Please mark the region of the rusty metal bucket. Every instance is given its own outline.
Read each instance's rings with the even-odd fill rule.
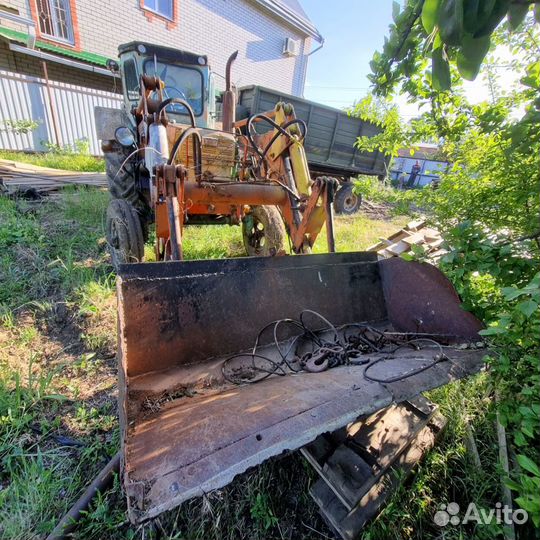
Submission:
[[[393,383],[378,383],[364,377],[365,365],[344,365],[319,373],[302,372],[284,377],[274,376],[256,384],[235,385],[227,382],[221,369],[225,357],[251,348],[259,329],[274,320],[295,316],[306,308],[319,312],[336,325],[365,322],[389,327],[400,332],[446,334],[451,342],[478,341],[479,320],[461,309],[458,296],[446,278],[433,266],[396,259],[378,261],[374,253],[343,253],[335,254],[124,265],[118,279],[120,403],[124,486],[127,494],[130,520],[141,522],[196,496],[225,485],[238,474],[283,451],[296,449],[315,439],[319,434],[334,430],[359,417],[481,369],[483,350],[447,348],[447,360],[411,377]],[[381,364],[379,373],[389,375],[404,372],[421,360],[404,352],[391,366]]]

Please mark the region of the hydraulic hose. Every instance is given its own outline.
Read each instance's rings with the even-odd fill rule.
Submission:
[[[194,150],[195,170],[196,178],[199,180],[202,172],[202,150],[201,146],[202,142],[202,138],[200,133],[196,127],[190,127],[184,131],[180,137],[176,140],[171,150],[171,153],[167,163],[169,165],[173,164],[177,154],[181,146],[188,138],[192,136],[194,140]]]
[[[188,102],[180,98],[169,98],[164,100],[159,104],[157,112],[158,116],[160,116],[163,110],[169,105],[174,103],[179,104],[185,107],[188,112],[190,119],[191,123],[191,127],[195,128],[196,126],[195,116],[194,112],[192,108]]]
[[[280,135],[284,135],[290,139],[291,135],[286,129],[294,124],[301,126],[301,136],[299,140],[301,142],[304,140],[307,132],[307,124],[302,120],[297,118],[290,121],[281,126],[267,116],[261,113],[259,113],[250,117],[247,123],[247,136],[251,145],[259,156],[258,168],[260,168],[267,154],[271,147]],[[277,131],[266,146],[262,152],[255,142],[252,135],[252,127],[253,123],[256,119],[260,119],[266,122],[276,129]]]

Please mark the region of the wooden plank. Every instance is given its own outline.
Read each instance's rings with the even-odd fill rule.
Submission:
[[[412,439],[426,424],[435,409],[434,405],[421,396],[411,403],[407,402],[391,406],[368,417],[359,419],[348,426],[344,437],[338,437],[333,449],[329,440],[324,436],[318,437],[314,442],[301,451],[345,507],[350,511],[391,464],[410,443]]]
[[[400,240],[402,241],[397,242],[386,248],[386,251],[395,256],[398,256],[410,250],[410,246],[404,240]]]
[[[411,234],[403,239],[404,242],[410,246],[414,245],[418,245],[424,243],[424,237],[422,233],[421,232],[417,232],[412,234]]]
[[[406,227],[407,229],[412,231],[416,231],[426,226],[426,220],[422,219],[418,220],[417,220],[409,222]]]

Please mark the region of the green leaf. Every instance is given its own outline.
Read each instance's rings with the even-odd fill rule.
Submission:
[[[520,466],[524,469],[531,473],[535,476],[540,477],[540,470],[537,464],[536,464],[528,457],[522,454],[517,455],[517,460]]]
[[[443,55],[443,51],[442,46],[432,51],[432,85],[435,90],[442,91],[450,90],[451,85],[451,79],[449,63]]]
[[[506,14],[508,10],[510,4],[510,0],[496,0],[495,5],[493,9],[482,25],[478,29],[474,34],[474,37],[478,38],[483,36],[490,35],[502,20]]]
[[[510,489],[516,491],[520,491],[521,489],[521,485],[513,480],[509,479],[508,479],[504,481],[504,484]]]
[[[530,514],[538,513],[540,509],[540,501],[538,501],[528,497],[518,497],[515,499],[519,506],[525,510]]]
[[[538,2],[536,5],[535,3],[533,14],[534,12],[534,17],[536,21],[536,22],[540,23],[540,5]]]
[[[521,302],[517,305],[517,309],[518,309],[528,318],[530,318],[533,313],[538,310],[538,304],[532,300],[528,300],[526,301]]]
[[[400,13],[400,4],[394,0],[392,4],[392,17],[394,22],[397,22],[397,19]]]
[[[521,432],[516,432],[514,436],[514,441],[517,446],[525,446],[526,444],[526,440],[524,436]]]
[[[518,289],[514,287],[504,287],[501,291],[504,296],[506,300],[513,300],[518,297],[526,293],[525,292],[525,291]]]
[[[425,0],[422,10],[421,18],[424,28],[428,34],[431,34],[436,24],[439,10],[440,6],[440,0]]]
[[[473,34],[483,26],[493,10],[496,0],[465,0],[464,5],[464,27],[467,32]]]
[[[474,80],[478,74],[483,60],[488,52],[490,45],[490,35],[475,39],[472,35],[466,34],[463,38],[462,45],[457,56],[457,66],[460,73],[466,80]]]
[[[51,394],[43,396],[43,399],[46,400],[65,401],[69,399],[69,398],[63,395],[57,394]]]
[[[463,0],[442,0],[440,9],[438,13],[438,23],[441,39],[448,45],[460,45],[463,33],[463,18],[464,14],[463,5]]]
[[[508,18],[510,26],[512,30],[516,30],[523,21],[526,16],[529,9],[529,4],[511,4],[508,11]]]
[[[495,326],[486,329],[480,330],[478,333],[483,336],[487,336],[503,334],[507,331],[506,329],[499,326]]]

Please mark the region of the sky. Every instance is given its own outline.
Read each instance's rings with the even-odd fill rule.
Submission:
[[[300,0],[306,13],[325,39],[324,47],[309,57],[304,98],[338,108],[349,106],[356,100],[363,98],[369,91],[370,84],[367,75],[371,72],[369,64],[374,52],[382,49],[384,38],[388,33],[388,28],[392,20],[392,0]],[[490,93],[485,81],[480,77],[472,83],[465,82],[464,89],[470,101],[474,103],[489,99]],[[401,96],[395,100],[405,121],[419,114],[417,105],[407,103],[405,97]],[[509,86],[517,79],[517,75],[503,70],[500,74],[502,86]],[[314,42],[313,49],[318,44]]]
[[[339,108],[350,105],[353,101],[364,97],[369,91],[369,83],[367,76],[370,72],[369,63],[375,50],[382,48],[384,37],[388,32],[388,27],[391,21],[392,0],[301,0],[304,10],[325,39],[324,47],[310,56],[304,94],[305,98]]]

